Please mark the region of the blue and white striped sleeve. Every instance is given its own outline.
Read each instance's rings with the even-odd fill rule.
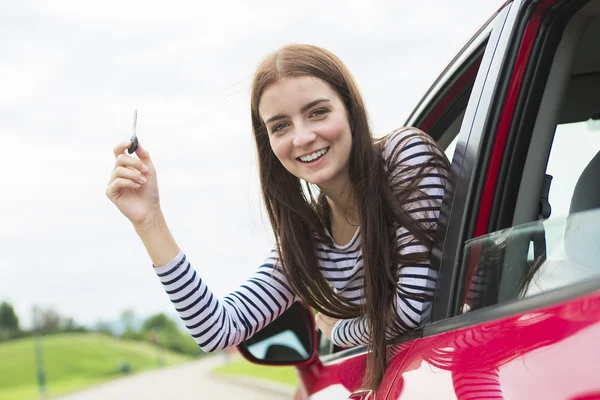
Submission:
[[[435,158],[445,157],[431,138],[421,131],[409,128],[396,131],[390,135],[383,149],[383,155],[390,174],[390,184],[394,192],[401,193],[403,187],[416,179],[418,190],[410,197],[403,200],[404,209],[420,224],[433,234],[436,229],[448,175],[447,166],[442,162],[435,168],[421,168]],[[396,229],[396,251],[401,255],[416,254],[427,254],[425,262],[402,265],[398,266],[398,279],[396,295],[394,302],[397,318],[389,322],[386,337],[391,339],[420,326],[429,320],[438,272],[429,265],[429,250],[421,243],[405,227],[401,226]],[[332,342],[342,348],[368,344],[369,338],[368,319],[364,317],[338,321],[332,331]],[[434,154],[431,149],[439,153]]]
[[[179,254],[166,265],[154,268],[170,299],[194,340],[204,351],[209,352],[235,345],[249,338],[284,312],[296,299],[286,279],[279,269],[275,268],[278,258],[275,249],[252,276],[236,290],[220,300],[216,298],[192,266],[181,249]]]

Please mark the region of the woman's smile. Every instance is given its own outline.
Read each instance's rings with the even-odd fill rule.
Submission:
[[[330,147],[326,147],[313,152],[297,157],[297,159],[308,166],[314,166],[321,162],[327,153]]]

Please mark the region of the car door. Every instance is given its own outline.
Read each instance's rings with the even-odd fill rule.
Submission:
[[[435,255],[439,257],[440,281],[431,322],[398,363],[390,363],[395,376],[384,397],[388,399],[493,399],[516,398],[573,399],[600,398],[597,364],[600,354],[600,227],[600,100],[600,1],[515,1],[504,6],[496,30],[492,31],[461,127],[452,166],[453,186],[445,201]]]

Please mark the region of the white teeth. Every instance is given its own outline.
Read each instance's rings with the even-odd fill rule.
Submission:
[[[327,151],[327,149],[322,149],[309,155],[300,157],[301,161],[305,162],[309,162],[314,160],[320,157],[326,153]]]

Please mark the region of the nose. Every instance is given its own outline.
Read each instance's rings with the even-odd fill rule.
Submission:
[[[305,147],[311,143],[315,140],[317,136],[315,132],[313,132],[310,128],[301,126],[297,126],[294,136],[293,141],[293,145],[296,147]]]

